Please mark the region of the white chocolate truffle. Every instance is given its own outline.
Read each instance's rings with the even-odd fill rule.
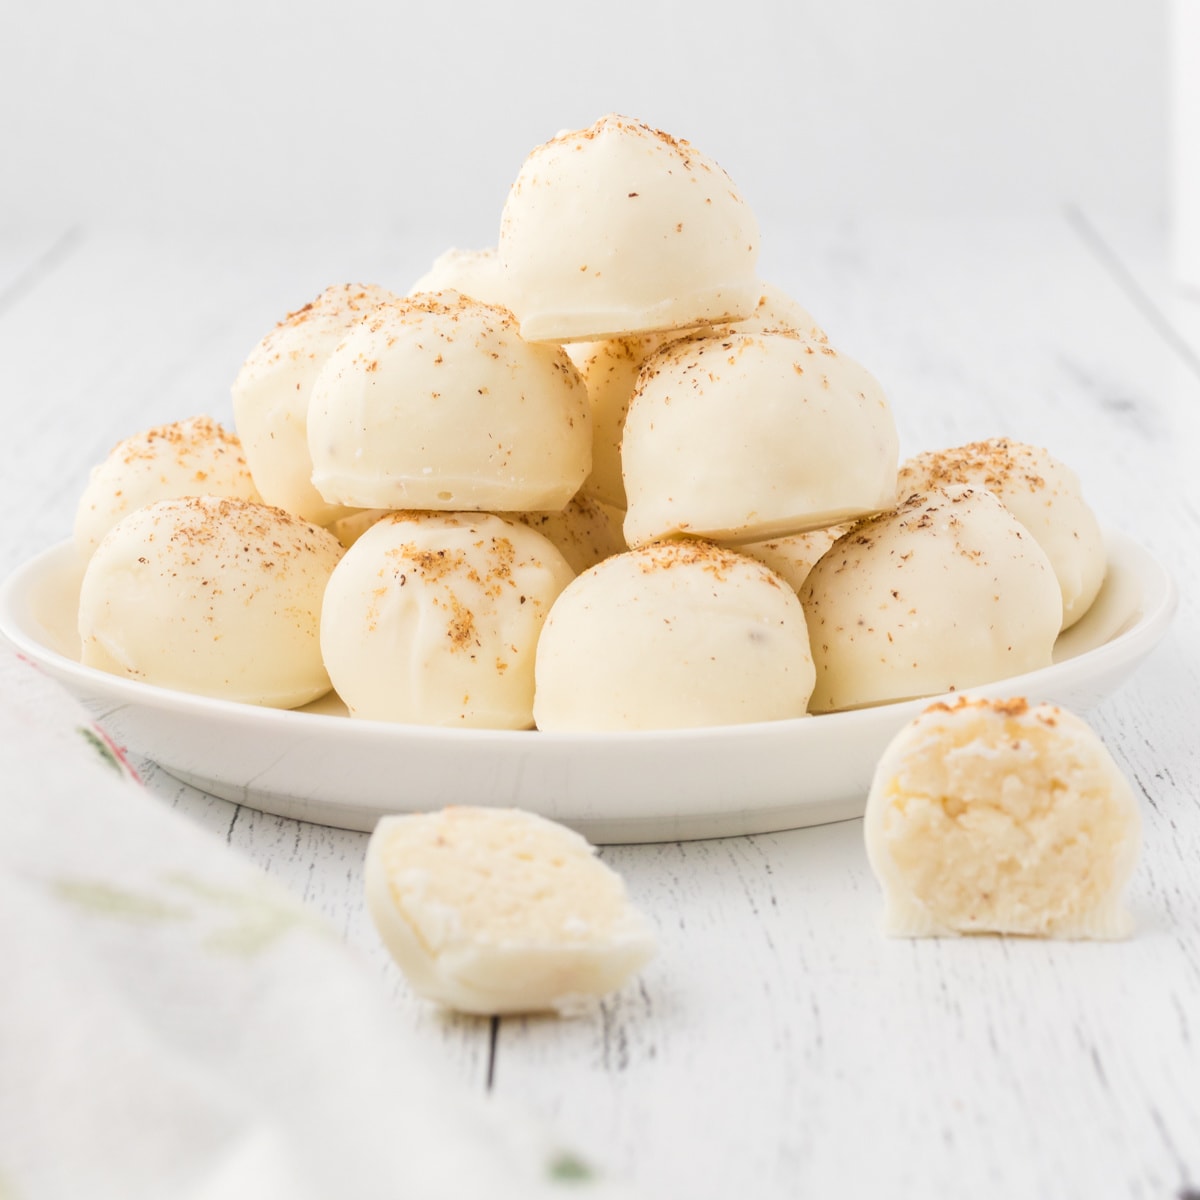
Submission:
[[[812,712],[828,712],[964,689],[1048,666],[1061,621],[1061,598],[1050,564],[1032,537],[989,491],[977,488],[951,487],[912,498],[896,510],[853,526],[814,566],[799,592],[809,624],[817,679],[810,705]]]
[[[551,542],[526,526],[488,514],[397,513],[379,520],[357,540],[336,568],[326,591],[321,628],[322,653],[333,684],[352,716],[393,722],[448,726],[521,729],[532,725],[535,647],[553,601],[574,575]]]
[[[1090,608],[1103,583],[1108,563],[1103,535],[1096,518],[1083,497],[1078,476],[1044,449],[1000,437],[955,448],[918,454],[901,465],[898,481],[898,498],[948,484],[966,484],[987,487],[1032,535],[1048,556],[1059,583],[1063,600],[1063,629],[1073,625]]]
[[[622,534],[622,512],[587,496],[577,495],[560,511],[513,514],[514,518],[547,538],[560,552],[575,573],[579,574],[607,558],[627,550]]]
[[[587,388],[592,413],[593,433],[592,469],[581,490],[615,508],[626,509],[627,503],[622,471],[621,448],[625,420],[640,373],[647,360],[668,343],[679,338],[679,331],[577,343],[564,347],[580,371]],[[828,340],[807,310],[771,284],[759,283],[760,296],[752,315],[735,325],[738,332],[758,332],[770,329],[792,329],[819,343]]]
[[[495,248],[472,251],[453,248],[446,251],[435,260],[429,271],[414,283],[408,292],[409,296],[423,293],[453,290],[485,304],[507,307],[505,280],[499,257]]]
[[[418,994],[457,1011],[485,1015],[556,1011],[567,1015],[621,986],[652,957],[657,945],[650,925],[629,900],[621,877],[595,857],[595,851],[579,834],[539,816],[518,810],[452,807],[439,812],[382,818],[369,841],[364,868],[367,905],[383,942]]]
[[[238,438],[207,416],[200,416],[154,428],[121,441],[91,473],[90,479],[78,506],[74,528],[74,540],[81,553],[89,556],[109,530],[132,511],[159,500],[205,495],[251,500],[259,499]]]
[[[553,731],[609,731],[726,725],[804,716],[814,677],[804,614],[794,592],[764,565],[709,542],[685,541],[659,544],[611,557],[577,578],[555,602],[538,647],[534,714],[539,729]]]
[[[510,191],[503,211],[499,247],[511,307],[521,321],[521,335],[536,341],[578,341],[681,328],[747,317],[759,296],[755,271],[759,238],[756,221],[730,178],[718,165],[686,142],[626,117],[608,115],[586,130],[565,132],[531,152]]]
[[[585,385],[562,349],[524,342],[510,313],[452,292],[422,294],[379,306],[349,333],[329,358],[314,385],[307,423],[314,484],[327,502],[366,508],[503,511],[560,509],[579,488],[591,466],[591,424]]]
[[[265,501],[323,526],[346,514],[344,507],[324,500],[313,487],[306,429],[311,393],[317,375],[350,326],[378,304],[394,297],[393,293],[374,285],[345,284],[328,288],[313,301],[289,315],[253,349],[234,382],[232,392],[235,421],[255,483]]]
[[[323,592],[342,550],[332,534],[279,509],[248,501],[202,497],[161,501],[133,512],[112,529],[92,556],[82,582],[78,619],[84,665],[162,687],[257,705],[293,709],[327,693],[331,684],[321,659],[318,634]]]
[[[628,506],[624,532],[631,547],[683,533],[733,543],[759,541],[825,527],[889,508],[894,504],[899,441],[888,404],[878,383],[853,360],[792,330],[756,333],[733,332],[681,339],[667,345],[644,365],[625,422],[621,453]]]
[[[1126,937],[1133,927],[1121,898],[1140,849],[1140,819],[1133,791],[1097,735],[1079,717],[1051,705],[1030,705],[1023,699],[992,701],[958,697],[955,702],[934,704],[895,737],[877,766],[867,803],[864,828],[868,859],[885,892],[885,931],[907,937],[992,933],[1074,938]]]
[[[811,570],[818,561],[847,530],[847,526],[842,525],[760,542],[741,544],[738,551],[763,563],[778,574],[798,593]]]

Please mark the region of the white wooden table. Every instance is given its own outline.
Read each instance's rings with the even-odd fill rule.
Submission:
[[[446,1016],[413,999],[377,942],[360,898],[364,836],[262,815],[186,788],[148,763],[138,764],[155,792],[266,869],[326,916],[376,965],[397,1012],[438,1048],[448,1073],[524,1103],[583,1151],[653,1195],[677,1197],[880,1196],[1176,1197],[1200,1192],[1200,650],[1196,599],[1200,585],[1200,300],[1181,297],[1169,283],[1154,235],[1072,210],[1035,219],[891,220],[765,232],[761,272],[805,301],[838,344],[881,378],[898,418],[904,453],[1002,433],[1045,445],[1077,469],[1103,522],[1145,543],[1171,570],[1184,596],[1167,641],[1127,686],[1091,716],[1143,798],[1146,849],[1131,894],[1139,931],[1127,944],[1061,944],[993,939],[893,943],[879,935],[880,900],[862,851],[860,821],[725,841],[607,848],[604,852],[660,929],[661,953],[640,979],[592,1018],[483,1021]],[[366,279],[404,289],[442,246],[390,232],[345,230],[308,237],[184,237],[56,228],[0,233],[0,405],[2,409],[0,574],[67,533],[87,470],[122,435],[202,411],[230,420],[228,385],[245,353],[279,316],[335,280]]]

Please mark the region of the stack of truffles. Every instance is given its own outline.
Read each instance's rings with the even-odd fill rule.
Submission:
[[[1043,451],[1000,438],[899,463],[897,430],[879,383],[831,343],[803,306],[759,278],[757,222],[728,174],[689,144],[628,118],[612,116],[535,148],[511,185],[496,250],[445,253],[404,297],[376,286],[335,285],[285,319],[252,350],[232,388],[237,438],[202,418],[125,441],[96,472],[80,507],[76,541],[90,557],[79,609],[84,662],[156,684],[259,704],[301,706],[333,686],[355,717],[446,726],[558,730],[662,729],[794,718],[969,687],[1049,665],[1056,635],[1087,610],[1102,582],[1106,560],[1099,531],[1071,472]]]

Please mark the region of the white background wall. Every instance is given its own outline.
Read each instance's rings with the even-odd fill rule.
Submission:
[[[1164,208],[1164,0],[864,0],[677,4],[642,1],[418,4],[377,0],[211,0],[203,4],[2,0],[0,20],[0,219],[7,226],[92,218],[184,226],[385,222],[399,229],[436,229],[461,245],[492,242],[506,190],[528,149],[563,128],[582,126],[608,110],[625,111],[690,139],[729,169],[765,223],[892,207],[935,212],[959,208],[1042,208],[1072,202],[1156,219]]]

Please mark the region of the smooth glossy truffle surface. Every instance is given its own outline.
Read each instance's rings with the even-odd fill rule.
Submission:
[[[329,503],[367,508],[493,511],[560,509],[579,488],[591,466],[591,422],[585,385],[561,348],[524,342],[510,313],[453,292],[423,294],[379,306],[347,335],[325,364],[315,384],[307,424],[315,487]]]
[[[756,220],[728,175],[713,161],[686,142],[626,117],[609,115],[587,129],[562,133],[530,153],[510,191],[503,212],[499,245],[509,299],[526,338],[558,342],[586,340],[680,328],[749,316],[758,297],[756,269],[759,237]]]
[[[824,527],[893,507],[899,442],[890,410],[879,384],[852,359],[793,330],[686,338],[670,343],[644,364],[625,422],[621,452],[627,503],[625,536],[631,547],[680,534],[736,543],[759,541]]]
[[[321,630],[322,652],[334,686],[354,717],[427,725],[521,729],[532,725],[535,648],[551,604],[574,574],[552,543],[526,526],[488,514],[399,513],[380,519],[353,544],[333,574],[326,591]]]
[[[562,510],[514,514],[514,518],[547,538],[560,552],[577,575],[607,558],[628,549],[622,535],[622,512],[587,496],[577,494]]]
[[[111,673],[177,690],[258,705],[286,708],[301,706],[329,691],[330,683],[321,659],[318,634],[323,592],[343,549],[331,534],[280,509],[245,501],[203,497],[162,501],[135,511],[111,530],[91,557],[81,587],[79,619],[83,663]]]
[[[987,487],[1025,527],[1047,554],[1062,590],[1064,629],[1078,621],[1093,603],[1103,583],[1108,563],[1103,535],[1095,515],[1084,500],[1078,476],[1044,449],[1000,437],[953,448],[919,454],[901,465],[898,482],[898,498],[948,484],[966,484]]]
[[[74,540],[82,554],[90,555],[109,530],[132,511],[159,500],[204,495],[251,500],[259,500],[239,439],[206,415],[148,429],[118,443],[103,462],[94,468],[77,509],[74,527]]]
[[[250,353],[234,382],[232,392],[235,421],[255,483],[265,501],[323,526],[345,514],[343,506],[324,500],[311,483],[312,466],[307,439],[307,418],[313,385],[323,365],[351,326],[382,301],[394,299],[394,294],[376,285],[346,284],[328,288],[307,305],[287,315]]]
[[[988,490],[953,486],[911,499],[898,509],[852,527],[813,567],[799,592],[808,619],[817,678],[810,706],[813,712],[826,712],[965,689],[1048,666],[1061,621],[1061,597],[1048,559],[1030,535]]]
[[[418,995],[459,1011],[483,1015],[551,1011],[570,1014],[620,986],[652,957],[657,944],[649,923],[630,902],[623,881],[579,834],[533,814],[512,809],[453,807],[438,812],[383,818],[368,844],[365,873],[366,901],[382,940]]]
[[[1136,862],[1140,846],[1140,820],[1133,792],[1098,736],[1080,718],[1059,708],[1018,699],[994,701],[963,698],[933,705],[897,735],[880,760],[869,794],[864,825],[869,860],[885,895],[885,929],[895,936],[995,933],[1072,938],[1126,937],[1132,926],[1121,897]]]
[[[408,295],[453,290],[483,303],[507,307],[505,281],[499,256],[495,248],[471,251],[453,248],[446,251],[435,260],[428,272],[415,282],[409,290]]]
[[[794,591],[762,564],[708,542],[685,541],[660,544],[611,557],[577,578],[556,601],[539,642],[534,713],[539,729],[554,731],[664,729],[767,721],[804,715],[814,676],[804,615]]]

